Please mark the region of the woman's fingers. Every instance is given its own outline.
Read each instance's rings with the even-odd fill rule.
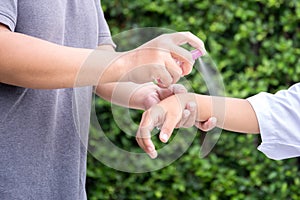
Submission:
[[[182,114],[182,117],[180,121],[176,126],[176,128],[188,128],[194,126],[195,124],[196,119],[197,115],[196,103],[194,102],[188,102]]]
[[[178,33],[164,34],[146,43],[133,51],[135,54],[133,57],[133,64],[137,66],[134,67],[141,67],[153,65],[153,67],[149,67],[148,73],[152,77],[158,82],[159,86],[166,87],[177,82],[182,76],[189,74],[192,70],[192,69],[194,63],[193,54],[179,45],[188,44],[202,52],[205,52],[204,43],[198,38],[190,32],[180,32]],[[142,70],[139,70],[138,78],[142,80],[143,76]],[[144,77],[147,79],[144,79],[148,81],[148,77]],[[171,76],[172,81],[169,80]]]
[[[196,36],[190,32],[178,32],[176,33],[172,33],[170,38],[171,38],[174,44],[179,45],[179,46],[184,44],[188,44],[195,48],[200,50],[203,54],[206,53],[205,47],[203,41]]]

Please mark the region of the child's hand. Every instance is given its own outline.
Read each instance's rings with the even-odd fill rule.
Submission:
[[[215,127],[216,125],[216,118],[212,117],[202,122],[196,122],[197,114],[197,106],[196,102],[195,95],[191,93],[187,93],[185,94],[178,94],[171,96],[157,104],[153,106],[149,109],[143,113],[142,120],[141,120],[139,129],[136,136],[136,139],[140,147],[152,158],[157,158],[157,153],[155,147],[151,140],[151,131],[156,127],[161,127],[161,131],[159,137],[162,142],[166,143],[170,137],[174,129],[180,127],[190,127],[195,125],[202,130],[207,131]],[[185,113],[186,111],[190,112],[187,116]]]
[[[183,95],[179,94],[171,96],[157,104],[153,106],[149,109],[143,113],[142,119],[136,137],[136,139],[140,147],[152,158],[157,157],[157,153],[154,145],[151,140],[151,131],[156,127],[161,127],[161,131],[159,137],[162,142],[166,143],[174,130],[181,119],[186,106],[190,102],[196,102],[193,94],[188,93]],[[194,124],[196,120],[192,118],[193,124]],[[196,113],[193,117],[196,118]]]

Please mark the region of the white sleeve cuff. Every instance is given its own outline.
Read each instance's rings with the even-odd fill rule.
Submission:
[[[300,156],[300,117],[297,111],[300,103],[299,99],[300,93],[286,90],[275,94],[275,95],[263,92],[251,97],[247,99],[252,106],[256,114],[258,120],[259,126],[262,142],[258,148],[262,152],[268,157],[272,159],[279,160],[294,157]]]

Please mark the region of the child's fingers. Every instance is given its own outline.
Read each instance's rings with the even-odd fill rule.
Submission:
[[[187,128],[194,126],[196,119],[197,114],[196,111],[196,103],[194,102],[188,102],[186,105],[185,110],[183,112],[182,117],[179,123],[177,123],[176,128],[182,128],[180,127]]]
[[[160,121],[163,120],[164,113],[162,109],[158,106],[155,106],[150,109],[144,112],[140,124],[140,126],[136,135],[136,139],[139,145],[151,158],[155,158],[157,157],[157,153],[155,149],[155,147],[151,139],[151,132],[154,128],[154,127],[159,125],[163,122]]]
[[[169,139],[172,134],[172,133],[175,128],[177,123],[178,123],[178,119],[177,118],[179,117],[172,115],[168,115],[168,113],[163,124],[161,130],[159,137],[162,142],[166,143]]]
[[[195,124],[196,127],[203,131],[209,131],[216,127],[217,123],[217,119],[214,117],[212,117],[207,120],[208,121],[202,122],[198,122],[198,120]]]
[[[155,150],[154,144],[152,143],[151,138],[151,132],[153,125],[151,118],[148,117],[148,112],[146,111],[143,115],[142,120],[140,124],[140,126],[136,135],[136,138],[137,142],[142,149],[152,158],[154,158],[153,153]]]
[[[182,114],[181,120],[177,123],[176,128],[180,128],[185,126],[184,125],[186,122],[186,120],[187,122],[191,113],[188,109],[185,109]]]
[[[195,102],[188,102],[186,106],[186,111],[187,109],[190,113],[188,117],[183,124],[182,127],[187,128],[194,126],[196,120],[197,114],[197,110],[196,108],[197,106]]]
[[[136,140],[140,147],[152,158],[156,158],[157,154],[155,147],[151,139],[151,133],[148,128],[149,127],[143,127],[139,128],[139,129],[136,136]]]
[[[136,140],[138,144],[151,158],[155,158],[157,157],[157,153],[155,149],[155,147],[151,139],[151,134],[148,128],[140,128],[137,133],[136,138]]]
[[[137,135],[136,140],[138,144],[151,158],[155,158],[157,157],[157,153],[155,149],[155,147],[150,137],[148,138],[138,136]]]

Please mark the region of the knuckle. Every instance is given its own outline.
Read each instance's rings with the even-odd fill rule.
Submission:
[[[193,34],[189,31],[188,31],[183,32],[187,35],[191,35]]]
[[[193,34],[189,31],[185,31],[180,33],[182,34],[186,37],[191,37]]]

